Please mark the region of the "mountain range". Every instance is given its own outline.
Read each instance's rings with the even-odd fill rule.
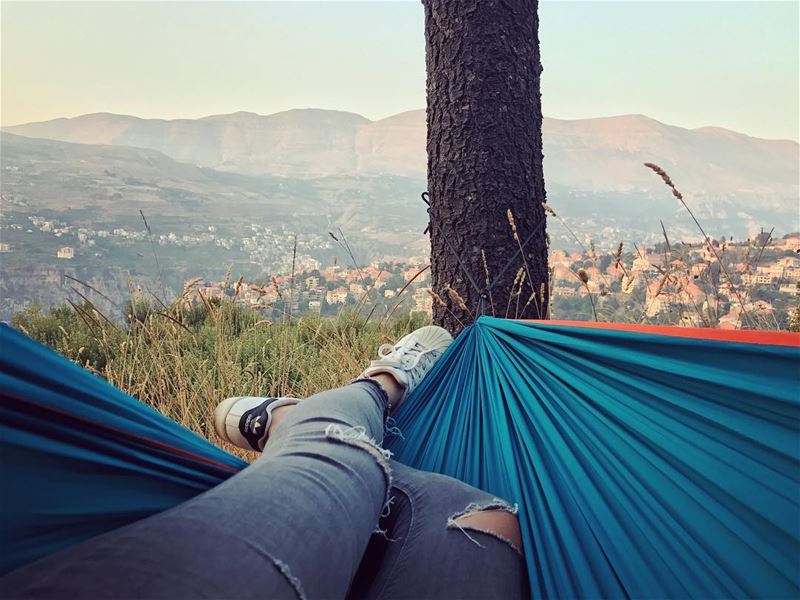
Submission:
[[[409,111],[373,122],[355,113],[316,109],[298,109],[267,115],[244,112],[193,119],[164,120],[100,113],[7,127],[2,130],[22,136],[83,144],[121,146],[155,150],[176,161],[219,171],[248,175],[309,179],[333,176],[364,176],[389,175],[424,179],[426,167],[424,110]],[[545,118],[543,125],[546,182],[549,190],[565,189],[585,193],[633,192],[649,194],[663,191],[654,175],[642,167],[642,162],[655,162],[668,171],[680,190],[702,200],[746,195],[752,200],[797,200],[799,175],[800,144],[787,140],[766,140],[716,127],[689,129],[665,124],[643,115],[625,115],[612,117],[572,120]]]
[[[128,297],[130,280],[156,281],[177,293],[191,277],[223,278],[229,269],[249,278],[291,271],[294,256],[330,265],[348,255],[355,264],[391,257],[423,256],[428,251],[427,214],[419,195],[426,188],[425,111],[409,111],[373,122],[354,113],[303,108],[264,116],[244,112],[196,119],[160,120],[102,113],[8,127],[0,134],[0,252],[0,318],[6,318],[34,300],[51,306],[73,293],[64,272],[90,283],[120,304]],[[606,250],[661,241],[664,230],[672,241],[698,240],[699,233],[690,216],[643,162],[656,162],[668,171],[709,235],[742,239],[774,226],[777,235],[798,229],[798,143],[765,140],[718,128],[684,129],[637,114],[604,118],[573,120],[544,119],[546,198],[560,216],[547,222],[552,249],[574,249],[582,243]],[[75,249],[74,259],[64,261],[56,255],[64,245]]]

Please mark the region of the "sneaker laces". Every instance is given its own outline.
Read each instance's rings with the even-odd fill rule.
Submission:
[[[379,356],[384,359],[396,362],[407,372],[410,380],[409,387],[414,387],[429,369],[440,352],[435,349],[425,349],[417,342],[412,346],[402,346],[399,348],[387,343],[381,345],[378,350]],[[420,364],[423,368],[417,369]]]

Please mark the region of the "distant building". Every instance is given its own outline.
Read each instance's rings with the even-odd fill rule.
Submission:
[[[784,257],[777,260],[776,264],[782,268],[794,269],[795,268],[800,268],[800,258],[792,256]]]
[[[559,297],[563,298],[575,296],[576,291],[575,288],[566,286],[554,286],[552,289],[552,295],[555,297]]]
[[[632,270],[634,274],[642,272],[646,273],[650,271],[656,270],[651,262],[646,258],[639,255],[633,260]]]
[[[403,273],[404,280],[407,282],[410,281],[416,277],[416,281],[424,281],[426,277],[425,278],[425,273],[420,274],[420,268],[409,268],[411,269],[406,269]]]
[[[567,255],[565,251],[560,250],[553,253],[549,260],[550,267],[555,267],[557,266],[567,268],[571,266],[572,262],[571,258]]]
[[[741,278],[742,282],[746,285],[756,285],[754,284],[768,285],[772,284],[773,280],[773,276],[768,272],[759,272],[755,273],[744,273]]]
[[[348,297],[348,290],[342,287],[336,288],[338,289],[328,291],[326,294],[326,303],[330,305],[337,304],[342,304],[346,302]]]
[[[57,252],[57,258],[62,259],[74,259],[74,248],[67,246],[60,248]]]
[[[338,266],[333,266],[325,269],[321,271],[321,275],[327,280],[332,280],[337,279],[342,268]]]
[[[552,277],[554,281],[561,281],[572,282],[576,280],[575,275],[569,267],[559,266],[554,266]]]
[[[800,252],[800,236],[796,235],[788,236],[777,242],[776,246],[784,250],[795,252]]]
[[[11,252],[11,248],[10,244],[6,243],[0,243],[0,253],[6,253]]]
[[[429,292],[431,288],[419,288],[414,291],[413,298],[415,304],[414,311],[419,312],[423,312],[429,315],[432,315],[432,298]]]
[[[730,330],[737,329],[741,329],[741,320],[738,312],[733,311],[726,314],[719,318],[718,327],[720,329]]]
[[[708,264],[704,262],[700,262],[692,265],[690,271],[693,278],[697,279],[705,275],[708,271]]]

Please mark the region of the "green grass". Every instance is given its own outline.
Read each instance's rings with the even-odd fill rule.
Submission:
[[[393,341],[427,322],[427,318],[420,314],[398,316],[389,321],[366,317],[355,311],[343,311],[334,317],[321,317],[309,314],[293,320],[268,320],[255,311],[227,301],[219,303],[207,302],[191,307],[176,305],[160,308],[140,299],[128,307],[128,324],[122,325],[110,322],[89,304],[57,307],[46,313],[36,306],[17,314],[12,321],[16,327],[190,429],[219,444],[211,419],[215,405],[225,397],[241,395],[306,397],[320,391],[345,384],[358,375],[374,356],[380,343]]]

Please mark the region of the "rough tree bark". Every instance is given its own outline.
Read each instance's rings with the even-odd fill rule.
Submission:
[[[425,11],[427,82],[427,147],[432,280],[434,290],[446,305],[434,300],[434,322],[455,333],[474,320],[478,313],[521,318],[546,318],[548,298],[547,240],[545,229],[542,128],[537,0],[423,0]],[[488,280],[495,283],[489,293],[482,294],[475,288],[485,288]],[[516,228],[516,237],[508,218],[510,209]],[[525,252],[512,259],[522,243]]]

